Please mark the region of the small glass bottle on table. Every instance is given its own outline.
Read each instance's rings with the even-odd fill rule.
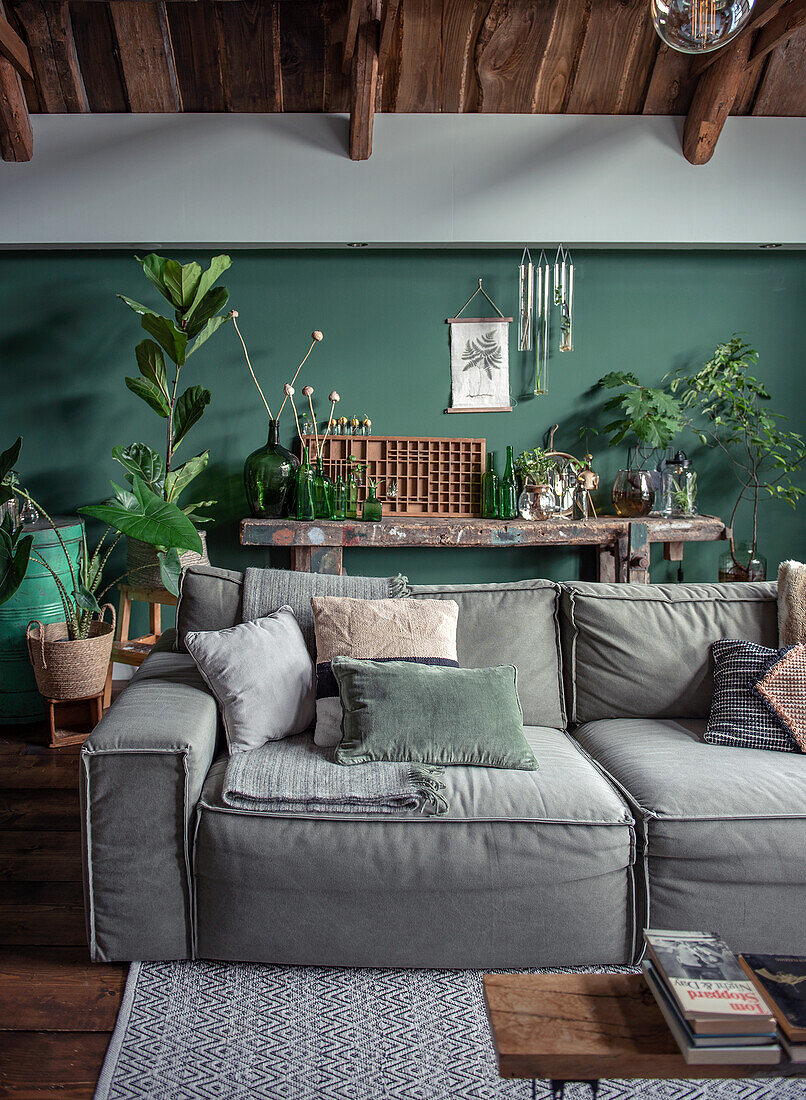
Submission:
[[[314,488],[315,478],[309,463],[308,448],[303,448],[301,465],[295,470],[296,494],[296,506],[295,515],[298,520],[315,520]]]
[[[362,506],[362,520],[370,522],[379,522],[382,518],[382,502],[377,499],[376,492],[377,487],[376,482],[370,479],[368,482],[368,494]]]
[[[514,468],[513,447],[508,445],[505,472],[500,484],[499,497],[499,515],[502,520],[514,519],[518,514],[518,491]]]
[[[493,519],[498,518],[500,506],[500,483],[495,467],[495,452],[491,451],[487,455],[487,463],[485,472],[482,476],[481,497],[481,513],[483,518]]]

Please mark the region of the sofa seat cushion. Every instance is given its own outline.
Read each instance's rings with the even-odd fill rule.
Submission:
[[[649,892],[649,922],[653,927],[716,930],[735,950],[768,953],[806,954],[806,924],[799,918],[806,896],[806,756],[707,744],[703,739],[706,724],[704,720],[612,719],[585,724],[574,732],[578,742],[626,792],[643,824]]]
[[[292,815],[236,811],[224,804],[221,795],[226,762],[222,757],[212,767],[200,801],[194,854],[197,954],[202,957],[313,965],[507,967],[629,961],[634,951],[634,824],[628,805],[567,734],[552,729],[526,727],[525,734],[541,764],[539,772],[518,772],[454,766],[445,772],[450,813],[442,818],[417,815]]]

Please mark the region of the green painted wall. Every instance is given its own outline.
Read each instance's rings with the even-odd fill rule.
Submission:
[[[499,455],[510,441],[518,450],[538,444],[551,424],[559,422],[558,447],[580,451],[579,426],[600,423],[601,397],[590,389],[606,370],[630,367],[647,383],[656,383],[670,369],[701,364],[716,343],[738,330],[745,332],[761,353],[760,372],[796,429],[806,430],[803,378],[806,341],[806,252],[578,252],[575,352],[552,358],[549,396],[520,399],[514,413],[447,417],[442,413],[449,400],[448,331],[443,319],[459,309],[482,274],[486,288],[506,313],[515,310],[518,254],[508,251],[297,251],[237,252],[226,281],[258,374],[274,402],[307,347],[311,328],[322,328],[326,340],[315,350],[304,377],[323,399],[334,386],[342,393],[342,412],[368,413],[380,434],[484,435]],[[136,372],[133,349],[142,334],[136,319],[114,296],[117,291],[158,304],[130,253],[0,253],[0,374],[5,442],[20,432],[25,436],[23,476],[48,506],[62,513],[103,496],[119,469],[109,457],[113,444],[140,439],[161,447],[163,423],[123,386],[124,374]],[[190,447],[213,451],[202,494],[219,498],[210,550],[215,563],[239,568],[266,558],[238,546],[237,525],[245,510],[241,476],[243,458],[265,438],[264,415],[232,327],[226,327],[190,363],[182,377],[211,387],[213,403],[191,437]],[[385,573],[404,571],[415,581],[488,580],[541,575],[556,578],[592,575],[592,555],[572,552],[432,550],[400,552],[349,551],[345,561],[350,572]],[[806,513],[770,503],[764,509],[760,544],[773,572],[782,558],[803,555]],[[711,455],[700,461],[703,509],[728,514],[734,486],[728,466]],[[686,579],[715,580],[718,546],[695,547],[687,556]],[[530,358],[516,352],[513,324],[510,372],[515,397],[530,390]],[[594,446],[597,466],[608,484],[624,455],[600,437]],[[655,552],[654,580],[673,579],[673,571]],[[294,419],[284,414],[283,433],[290,444]]]

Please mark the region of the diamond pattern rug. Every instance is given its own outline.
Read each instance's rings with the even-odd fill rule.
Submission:
[[[132,964],[122,1006],[95,1095],[96,1100],[530,1100],[552,1100],[551,1083],[499,1079],[483,1001],[481,971],[351,969],[176,961]],[[602,1081],[598,1089],[598,1100],[806,1100],[806,1081],[771,1079],[764,1081]],[[563,1100],[588,1100],[592,1090],[584,1083],[567,1083]]]

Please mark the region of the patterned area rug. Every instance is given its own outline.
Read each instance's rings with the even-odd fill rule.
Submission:
[[[382,1100],[552,1100],[551,1083],[499,1079],[483,1002],[482,971],[345,969],[197,962],[133,963],[118,1020],[95,1095],[100,1100]],[[763,1081],[603,1081],[598,1088],[598,1100],[806,1100],[806,1081],[774,1079]],[[580,1082],[565,1085],[564,1100],[590,1100],[591,1087]]]

